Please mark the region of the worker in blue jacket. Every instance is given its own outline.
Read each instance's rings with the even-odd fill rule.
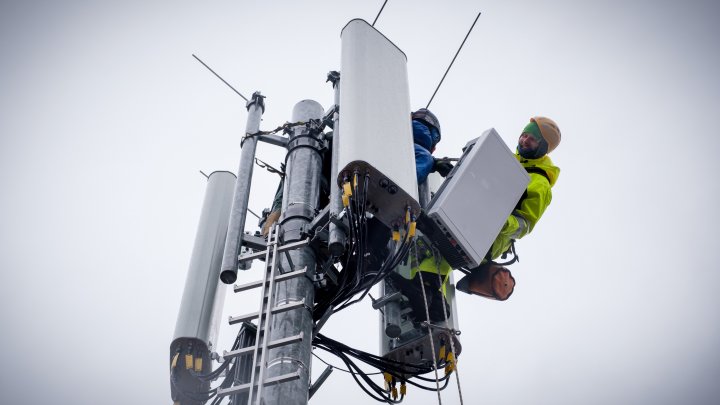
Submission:
[[[426,108],[423,108],[411,113],[417,178],[418,185],[425,182],[429,174],[436,171],[444,177],[448,175],[453,166],[448,162],[435,159],[432,155],[437,144],[441,139],[440,124],[436,116]]]

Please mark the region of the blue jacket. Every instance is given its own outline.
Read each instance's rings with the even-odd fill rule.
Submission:
[[[434,166],[434,160],[431,153],[437,143],[440,139],[440,133],[433,127],[429,127],[420,121],[414,120],[412,122],[414,146],[416,166],[416,171],[418,184],[425,182],[429,174],[431,173]]]
[[[435,127],[429,127],[423,123],[414,119],[412,122],[413,136],[414,143],[419,145],[426,149],[432,153],[436,144],[440,141],[440,134]]]
[[[414,146],[415,156],[416,170],[418,185],[424,182],[432,171],[434,164],[434,159],[430,152],[422,146],[415,144]]]

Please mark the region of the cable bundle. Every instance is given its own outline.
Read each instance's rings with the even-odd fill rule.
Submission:
[[[333,312],[337,312],[363,299],[373,286],[387,277],[400,262],[406,258],[410,248],[410,240],[414,233],[414,220],[411,216],[409,206],[407,210],[405,223],[401,234],[400,229],[393,230],[393,238],[396,242],[392,253],[387,256],[377,270],[367,270],[366,256],[372,253],[376,257],[380,252],[369,252],[367,201],[367,194],[370,178],[369,174],[365,173],[361,188],[358,181],[359,173],[355,172],[351,182],[347,178],[343,185],[343,202],[348,220],[349,236],[349,244],[342,270],[339,275],[337,288],[331,297],[316,304],[314,312],[317,316],[322,316],[331,307]],[[338,258],[329,258],[333,261]],[[358,298],[352,299],[359,294]]]
[[[406,383],[428,391],[438,391],[437,387],[424,385],[412,380],[416,379],[425,382],[437,382],[434,378],[423,377],[422,375],[433,372],[434,368],[430,362],[415,364],[403,363],[388,359],[353,348],[318,333],[313,341],[313,345],[335,355],[344,362],[348,369],[343,371],[349,372],[360,388],[376,401],[390,403],[399,403],[404,399]],[[378,370],[385,375],[385,387],[381,386],[371,379],[370,375],[380,373],[366,373],[357,365],[353,358]],[[444,390],[449,382],[450,373],[437,380],[444,383],[438,390]],[[443,359],[437,366],[442,367],[447,366]],[[400,394],[399,396],[396,387],[397,382],[400,382]]]

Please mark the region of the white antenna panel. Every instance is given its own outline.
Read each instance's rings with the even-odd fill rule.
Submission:
[[[386,225],[391,226],[401,221],[408,205],[415,215],[419,214],[418,192],[410,115],[411,111],[407,71],[407,59],[404,53],[382,34],[365,21],[356,19],[349,22],[341,32],[342,45],[340,91],[340,120],[338,164],[339,168],[337,182],[340,187],[345,178],[351,179],[357,171],[360,184],[367,172],[370,176],[367,196],[371,211]]]

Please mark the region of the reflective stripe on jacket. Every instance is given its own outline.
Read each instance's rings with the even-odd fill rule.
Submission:
[[[449,274],[451,273],[452,269],[448,262],[444,258],[440,258],[439,264],[435,257],[431,255],[420,262],[418,266],[411,269],[411,279],[415,277],[418,271],[429,273],[440,274],[442,277],[441,289],[443,296],[446,296],[446,286],[449,279]],[[437,277],[436,275],[431,277]]]

